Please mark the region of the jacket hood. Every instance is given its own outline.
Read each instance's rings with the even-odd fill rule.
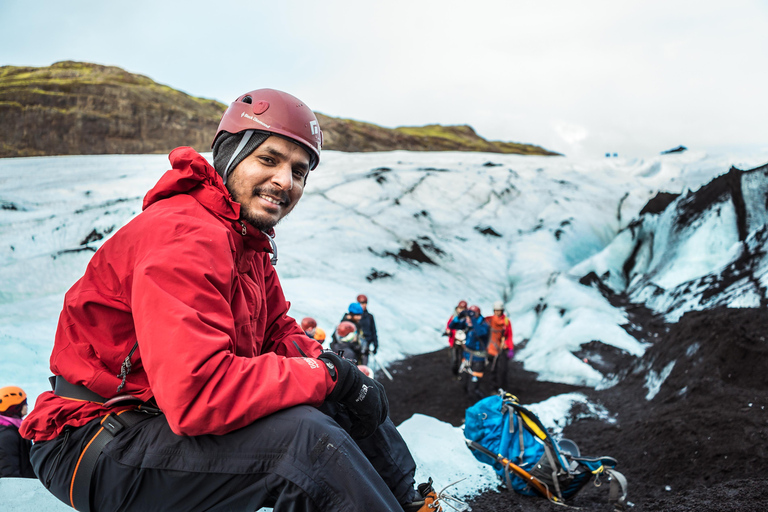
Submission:
[[[169,158],[172,168],[165,173],[156,184],[146,195],[143,201],[142,211],[161,200],[180,194],[187,194],[193,197],[207,209],[219,217],[224,218],[235,231],[242,232],[243,225],[240,221],[240,204],[233,201],[220,176],[206,159],[191,147],[180,147],[175,149],[170,153]],[[245,225],[247,233],[243,235],[254,248],[263,248],[269,252],[275,252],[266,235],[250,225]],[[270,238],[276,236],[272,228],[267,234]]]
[[[173,168],[167,171],[146,195],[143,202],[143,210],[158,201],[179,194],[191,193],[207,208],[224,217],[231,220],[239,220],[240,205],[232,200],[221,178],[210,163],[196,151],[189,147],[180,147],[173,150],[168,157]]]

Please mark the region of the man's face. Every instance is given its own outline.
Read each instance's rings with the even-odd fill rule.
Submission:
[[[302,195],[306,176],[309,171],[310,156],[300,145],[278,136],[271,136],[234,168],[228,178],[227,187],[233,199],[241,205],[241,218],[261,231],[268,231],[272,228],[295,207]]]
[[[367,311],[367,302],[362,302],[358,303],[360,304],[363,310],[363,311]]]
[[[503,310],[495,310],[495,315],[499,317],[503,316]]]

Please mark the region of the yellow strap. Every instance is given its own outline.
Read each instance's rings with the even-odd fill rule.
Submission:
[[[529,427],[531,431],[541,439],[543,440],[547,438],[547,434],[541,430],[537,424],[524,413],[522,411],[518,411],[528,427]]]

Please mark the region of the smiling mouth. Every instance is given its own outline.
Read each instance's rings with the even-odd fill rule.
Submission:
[[[259,197],[275,205],[280,206],[284,204],[284,202],[277,199],[273,197],[263,194],[258,194],[258,198]]]

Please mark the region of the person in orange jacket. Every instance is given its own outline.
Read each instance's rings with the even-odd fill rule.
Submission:
[[[489,361],[488,366],[492,385],[496,388],[506,389],[509,362],[514,356],[513,334],[511,322],[504,312],[504,305],[502,301],[496,301],[493,306],[494,314],[485,318],[490,327],[490,340],[487,348]]]

